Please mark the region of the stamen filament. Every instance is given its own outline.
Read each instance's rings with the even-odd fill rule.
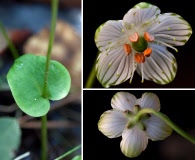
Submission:
[[[175,37],[170,35],[164,34],[155,34],[155,37],[163,37],[164,39],[164,37],[173,39],[175,42],[176,38]]]
[[[173,49],[177,52],[179,51],[174,47],[166,43],[155,39],[155,41],[168,47]]]
[[[134,73],[136,66],[134,65],[137,65],[134,60],[134,58],[132,58],[132,66],[131,77],[129,83],[132,83],[132,78],[133,80]],[[133,56],[133,55],[132,54],[132,56]]]
[[[141,65],[141,74],[142,78],[141,82],[143,83],[144,81],[144,77],[143,66],[143,62]]]

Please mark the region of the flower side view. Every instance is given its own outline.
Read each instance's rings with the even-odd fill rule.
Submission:
[[[96,31],[95,36],[95,42],[100,52],[96,64],[96,74],[97,78],[102,85],[107,88],[111,86],[120,84],[129,79],[131,84],[135,70],[142,78],[142,82],[146,79],[162,85],[172,82],[176,75],[177,69],[177,63],[175,58],[171,52],[166,48],[168,47],[175,50],[177,52],[178,50],[173,46],[181,46],[185,44],[191,36],[192,32],[191,26],[179,15],[172,13],[168,13],[160,14],[160,9],[156,6],[142,1],[127,12],[122,20],[114,21],[116,20],[110,20],[101,25]]]
[[[146,148],[148,143],[148,139],[151,139],[153,141],[162,140],[169,136],[172,132],[172,128],[163,121],[158,117],[152,114],[145,112],[148,108],[156,111],[154,112],[160,112],[160,102],[157,96],[153,93],[147,92],[143,94],[141,98],[138,99],[133,95],[127,92],[117,92],[113,97],[111,101],[111,105],[113,109],[106,111],[102,114],[98,123],[98,128],[103,134],[109,138],[114,138],[122,136],[122,140],[120,144],[121,150],[125,156],[133,158],[139,156]]]

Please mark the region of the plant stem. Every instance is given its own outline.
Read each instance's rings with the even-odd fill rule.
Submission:
[[[41,141],[41,160],[47,160],[47,115],[45,115],[41,117],[41,123],[42,121],[41,130],[41,138],[42,136]]]
[[[47,98],[47,90],[48,78],[49,64],[51,56],[52,48],[54,40],[55,34],[56,23],[58,10],[58,0],[52,0],[52,18],[51,23],[50,34],[48,48],[47,52],[46,67],[44,81],[43,96],[43,97]]]
[[[30,152],[27,152],[15,158],[14,160],[20,160],[30,155]]]
[[[47,53],[46,62],[46,66],[44,79],[43,96],[45,98],[47,98],[47,94],[48,76],[49,68],[51,55],[53,43],[54,42],[55,32],[57,16],[58,10],[58,0],[52,0],[52,16],[50,32],[48,48]],[[41,134],[42,136],[41,141],[42,146],[41,155],[41,159],[43,160],[47,160],[47,115],[45,115],[41,117],[42,124],[41,129]]]
[[[175,131],[189,141],[194,144],[195,144],[195,138],[190,135],[184,131],[169,119],[167,116],[160,112],[158,112],[150,108],[143,108],[145,109],[141,109],[137,114],[136,117],[138,120],[141,116],[142,115],[146,113],[151,113],[160,118],[166,123]]]
[[[96,60],[95,60],[92,68],[88,77],[87,81],[85,85],[85,88],[92,88],[94,81],[96,77],[96,73],[95,69],[96,65]],[[98,53],[99,55],[99,52]]]
[[[64,154],[54,160],[60,160],[65,157],[72,153],[81,147],[81,145],[79,145],[75,147]]]
[[[0,22],[0,28],[5,39],[7,43],[12,55],[14,59],[14,60],[18,58],[19,56],[19,54],[17,50],[12,42],[9,37],[1,21]]]

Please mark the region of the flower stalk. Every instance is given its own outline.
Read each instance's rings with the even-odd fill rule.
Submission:
[[[64,154],[54,160],[61,160],[72,153],[82,147],[80,146],[82,145],[79,145],[75,147]]]
[[[86,88],[92,88],[95,81],[96,75],[96,69],[95,71],[96,65],[96,60],[93,64],[92,68],[86,82],[85,87]],[[99,52],[98,53],[99,55]]]
[[[137,122],[139,120],[142,115],[147,114],[147,113],[152,114],[158,117],[162,120],[168,125],[175,131],[183,137],[192,143],[195,144],[195,138],[190,135],[183,130],[169,119],[167,116],[160,112],[155,111],[154,109],[149,108],[145,108],[141,110],[140,110],[134,118],[136,118]]]
[[[47,98],[47,93],[48,77],[49,67],[51,56],[52,48],[54,40],[55,34],[56,23],[58,10],[58,0],[52,0],[52,14],[51,27],[50,31],[51,30],[49,38],[49,42],[48,46],[46,62],[46,66],[44,79],[43,96],[45,98]],[[41,160],[47,160],[47,151],[48,153],[47,144],[47,115],[45,115],[41,117],[41,123],[42,121],[41,130],[41,136],[42,134],[41,143]]]
[[[7,43],[12,55],[14,59],[14,60],[18,58],[19,56],[19,54],[17,50],[12,42],[9,37],[1,21],[0,22],[0,28],[5,39]]]
[[[44,81],[43,96],[43,97],[47,98],[47,89],[48,77],[48,73],[50,62],[49,64],[51,57],[52,47],[53,45],[55,34],[56,23],[58,10],[58,0],[52,0],[52,16],[51,25],[50,34],[48,48],[47,53],[46,57],[47,55],[46,64],[45,77]]]
[[[47,151],[48,153],[47,148],[47,115],[45,115],[41,117],[41,125],[42,123],[41,128],[41,138],[42,136],[41,141],[41,160],[47,160]]]

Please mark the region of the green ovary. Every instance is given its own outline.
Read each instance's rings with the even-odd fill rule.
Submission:
[[[137,51],[138,52],[143,52],[147,47],[148,43],[147,42],[144,38],[145,37],[139,37],[139,40],[137,42],[133,42],[132,45],[133,49]]]

